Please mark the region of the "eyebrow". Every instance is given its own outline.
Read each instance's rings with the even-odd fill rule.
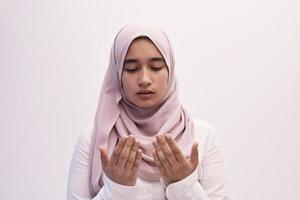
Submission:
[[[151,57],[153,58],[149,58],[148,61],[152,62],[157,61],[164,61],[164,58],[160,57]],[[124,64],[137,63],[138,63],[138,59],[126,59],[124,62]]]

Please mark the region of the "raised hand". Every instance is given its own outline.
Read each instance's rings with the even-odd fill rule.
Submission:
[[[174,140],[171,136],[167,135],[158,135],[155,142],[153,142],[155,149],[153,153],[153,157],[155,162],[155,164],[158,168],[163,178],[166,185],[183,179],[192,173],[196,168],[198,164],[198,144],[193,144],[191,152],[191,159],[189,160],[186,159]]]
[[[108,177],[113,181],[120,184],[132,186],[136,184],[138,170],[142,152],[139,148],[139,144],[132,135],[127,138],[120,138],[118,143],[115,148],[110,159],[107,152],[101,145],[99,148],[101,155],[101,161],[102,167],[107,177]]]

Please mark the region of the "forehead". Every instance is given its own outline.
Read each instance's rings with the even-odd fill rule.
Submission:
[[[163,56],[153,42],[147,37],[142,36],[144,37],[139,37],[134,39],[129,46],[126,56],[126,58],[133,59],[143,58],[148,57],[159,57],[163,58]]]

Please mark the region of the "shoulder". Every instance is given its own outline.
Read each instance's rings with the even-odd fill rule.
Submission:
[[[195,139],[206,138],[208,138],[215,137],[216,133],[216,129],[210,124],[207,122],[194,117],[193,118],[193,130]]]
[[[218,148],[220,144],[219,143],[217,132],[215,128],[209,123],[205,121],[195,118],[193,118],[193,138],[195,143],[196,141],[199,145],[199,149],[200,149],[202,153],[207,152],[209,149],[214,148]]]
[[[88,122],[86,125],[85,125],[81,131],[80,135],[78,139],[77,146],[81,148],[82,149],[86,149],[84,150],[88,151],[91,144],[93,128],[93,121]]]

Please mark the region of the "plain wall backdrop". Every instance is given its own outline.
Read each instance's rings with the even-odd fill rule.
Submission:
[[[72,0],[0,0],[0,199],[15,200],[23,199],[34,200],[61,200],[66,198],[66,189],[69,166],[75,144],[83,129],[94,116],[103,77],[108,63],[110,48],[117,31],[129,22],[139,20],[153,21],[161,25],[170,37],[175,50],[176,68],[180,86],[180,99],[192,115],[213,125],[217,130],[223,146],[227,176],[232,200],[300,200],[300,144],[300,108],[299,76],[300,72],[300,1],[296,0],[226,0],[183,1],[171,0],[134,1]]]

